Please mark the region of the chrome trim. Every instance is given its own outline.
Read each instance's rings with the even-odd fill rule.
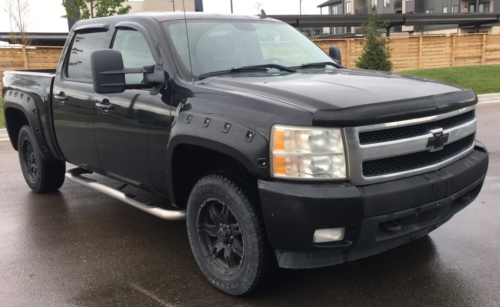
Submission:
[[[433,134],[429,132],[427,134],[415,137],[381,143],[377,143],[366,145],[360,145],[359,148],[364,149],[370,149],[360,151],[359,157],[364,161],[374,160],[384,158],[388,158],[401,155],[424,151],[433,151],[426,147],[428,140],[433,137]],[[476,131],[477,121],[475,118],[473,121],[443,131],[444,134],[449,134],[448,141],[444,144],[445,146],[472,134]]]
[[[413,170],[376,176],[370,177],[362,177],[365,179],[364,184],[370,184],[384,181],[393,180],[399,178],[407,177],[431,171],[436,170],[452,163],[464,157],[473,151],[474,147],[474,143],[473,145],[461,153],[449,159],[436,164],[431,165]]]
[[[86,177],[82,176],[82,174],[89,173],[79,167],[66,172],[65,177],[70,180],[80,184],[98,191],[119,200],[148,213],[163,219],[172,221],[185,220],[186,216],[185,210],[168,210],[161,208],[152,206],[130,197],[133,195],[126,194],[110,187],[106,186]]]
[[[366,126],[344,128],[344,135],[345,137],[349,177],[353,184],[360,185],[376,183],[415,175],[435,170],[445,166],[465,156],[473,151],[474,145],[455,156],[439,163],[412,170],[376,176],[365,177],[363,174],[362,165],[364,161],[374,160],[394,157],[424,151],[433,151],[427,145],[429,140],[433,135],[430,130],[427,134],[403,139],[362,145],[359,141],[359,133],[364,132],[390,129],[436,121],[465,113],[475,109],[475,105],[447,113],[438,115],[396,122]],[[462,139],[476,132],[477,128],[477,118],[474,119],[461,125],[450,128],[443,131],[444,134],[449,134],[448,141],[443,145],[447,145]]]
[[[467,112],[475,109],[475,106],[471,106],[464,108],[460,109],[450,112],[442,114],[431,116],[413,119],[400,121],[381,124],[371,125],[352,128],[347,129],[355,129],[359,132],[364,132],[381,130],[385,130],[391,128],[396,128],[406,126],[419,124],[423,123],[436,121],[447,118],[456,116]]]

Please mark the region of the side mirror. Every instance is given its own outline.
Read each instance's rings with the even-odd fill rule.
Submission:
[[[128,89],[145,89],[149,88],[152,95],[159,93],[166,79],[164,70],[161,65],[146,66],[142,68],[124,68],[123,59],[120,51],[109,49],[97,50],[91,53],[90,59],[92,76],[94,91],[99,94],[120,93]],[[137,84],[126,84],[125,75],[133,73],[144,73],[143,83]]]
[[[342,65],[341,57],[341,53],[339,47],[337,46],[330,46],[329,49],[329,55],[330,57],[338,62],[338,64]]]

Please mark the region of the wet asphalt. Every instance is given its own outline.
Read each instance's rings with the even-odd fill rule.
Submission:
[[[8,142],[0,142],[0,306],[269,306],[500,306],[500,102],[478,106],[478,139],[484,142],[490,151],[490,166],[486,182],[478,198],[469,206],[427,237],[378,255],[329,268],[297,271],[284,270],[275,285],[261,292],[242,298],[230,297],[213,288],[201,274],[191,254],[184,222],[168,222],[147,214],[102,194],[68,181],[64,185],[59,192],[41,195],[32,193],[25,184],[18,161],[17,153]],[[138,193],[144,197],[160,202],[165,201],[128,187],[127,192]],[[119,187],[118,183],[105,179],[109,185]]]

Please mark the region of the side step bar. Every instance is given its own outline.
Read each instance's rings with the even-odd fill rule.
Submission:
[[[186,214],[185,210],[168,210],[160,208],[149,202],[140,199],[134,195],[124,193],[120,191],[99,183],[97,181],[81,176],[84,174],[90,174],[90,172],[81,168],[75,168],[66,172],[65,177],[70,180],[108,195],[124,202],[132,206],[151,214],[163,219],[172,221],[185,220]]]

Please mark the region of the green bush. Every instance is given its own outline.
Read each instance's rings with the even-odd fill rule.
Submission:
[[[383,23],[380,21],[376,6],[372,5],[370,8],[368,23],[362,25],[362,30],[365,39],[362,41],[363,47],[363,53],[359,59],[355,61],[357,68],[364,69],[384,71],[392,71],[393,64],[390,60],[391,54],[391,50],[389,46],[390,41],[383,36],[379,29],[384,28],[388,26],[387,22]]]

